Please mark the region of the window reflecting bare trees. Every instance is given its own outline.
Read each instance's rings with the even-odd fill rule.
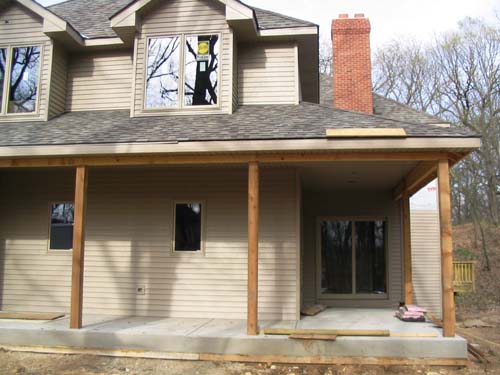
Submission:
[[[7,49],[1,47],[0,52],[0,110],[1,112],[1,107],[3,100],[3,94],[5,77],[6,69],[6,65]]]
[[[36,101],[38,93],[38,88],[40,64],[40,47],[35,46],[31,47],[17,47],[12,49],[11,75],[10,79],[8,113],[27,113],[36,111]]]
[[[150,38],[148,45],[147,70],[146,87],[146,108],[178,107],[179,86],[178,82],[179,78],[180,42],[180,37]]]
[[[185,82],[184,105],[210,105],[217,104],[219,52],[219,37],[216,35],[205,35],[203,36],[190,36],[186,37],[185,65],[184,70]]]
[[[220,37],[216,35],[197,35],[193,36],[176,36],[152,38],[148,39],[148,46],[145,107],[151,109],[206,105],[214,105],[218,103],[218,86],[219,52]],[[183,56],[184,64],[180,65],[181,56]]]

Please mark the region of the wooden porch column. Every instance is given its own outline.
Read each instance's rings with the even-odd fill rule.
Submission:
[[[403,237],[404,259],[405,288],[405,304],[413,304],[412,279],[412,265],[411,256],[412,252],[411,247],[411,234],[410,211],[410,197],[408,192],[405,187],[402,196],[401,203],[402,207],[403,223]]]
[[[442,299],[443,321],[443,336],[447,337],[451,337],[455,336],[455,309],[453,283],[453,260],[452,237],[451,210],[450,190],[449,169],[449,160],[439,160],[438,165],[439,210],[440,214],[441,261],[442,283]]]
[[[72,258],[71,300],[70,315],[70,328],[77,329],[82,328],[82,310],[83,288],[84,258],[85,224],[86,199],[87,183],[87,179],[88,171],[86,166],[78,166],[76,170],[74,209],[73,249]]]
[[[248,271],[247,314],[247,335],[258,335],[258,249],[259,215],[259,165],[255,162],[250,162],[248,172]]]

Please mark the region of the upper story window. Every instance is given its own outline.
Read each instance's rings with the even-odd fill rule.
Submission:
[[[9,114],[30,113],[36,112],[37,108],[37,101],[39,86],[41,51],[40,46],[25,46],[19,47],[0,48],[0,91],[1,107],[0,112]]]
[[[196,106],[213,106],[218,104],[219,58],[220,35],[214,34],[212,35],[183,35],[163,37],[153,37],[148,39],[147,63],[145,101],[145,108],[150,109],[181,108]]]

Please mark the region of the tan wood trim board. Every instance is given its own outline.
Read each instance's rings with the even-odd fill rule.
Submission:
[[[93,156],[20,158],[0,158],[0,168],[25,167],[74,167],[79,165],[92,166],[109,166],[156,165],[220,164],[245,164],[250,162],[271,163],[352,161],[410,161],[414,160],[435,161],[448,157],[448,153],[444,152],[320,152],[316,153],[294,152],[281,152],[277,153],[240,153],[199,155],[201,154],[161,155],[153,155]]]
[[[258,335],[258,255],[259,225],[259,163],[251,162],[248,167],[248,279],[247,302],[247,335]]]
[[[405,138],[407,135],[406,131],[402,128],[352,128],[348,129],[326,129],[326,136],[329,138],[355,138],[359,137],[364,138],[375,138],[379,137],[384,138],[384,137],[397,138]]]
[[[264,335],[285,335],[300,334],[304,335],[309,334],[330,335],[345,336],[380,336],[385,337],[390,336],[390,330],[361,330],[339,329],[305,329],[283,328],[267,328],[262,331]]]
[[[451,211],[450,185],[449,168],[449,160],[440,160],[438,163],[438,183],[439,205],[440,230],[441,248],[441,263],[442,285],[443,332],[443,337],[455,337],[455,325],[456,321],[453,282],[453,257],[452,234]]]
[[[24,312],[20,312],[0,311],[0,319],[9,319],[32,320],[54,320],[64,316],[64,313],[42,313]]]

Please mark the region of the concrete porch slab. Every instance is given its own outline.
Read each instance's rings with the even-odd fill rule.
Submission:
[[[8,348],[17,347],[59,348],[103,351],[146,352],[183,354],[184,359],[260,360],[273,362],[312,363],[349,363],[353,358],[370,359],[390,359],[403,363],[419,360],[440,364],[457,364],[467,359],[466,341],[461,337],[443,338],[438,329],[427,323],[404,323],[393,317],[391,310],[357,309],[330,309],[314,317],[307,317],[298,322],[292,321],[260,321],[260,328],[279,328],[386,329],[400,333],[439,333],[438,337],[338,337],[336,341],[294,340],[284,336],[274,336],[268,335],[246,336],[246,320],[160,318],[150,317],[124,317],[84,315],[84,327],[80,330],[70,330],[68,316],[54,321],[38,322],[0,320],[0,345]]]

